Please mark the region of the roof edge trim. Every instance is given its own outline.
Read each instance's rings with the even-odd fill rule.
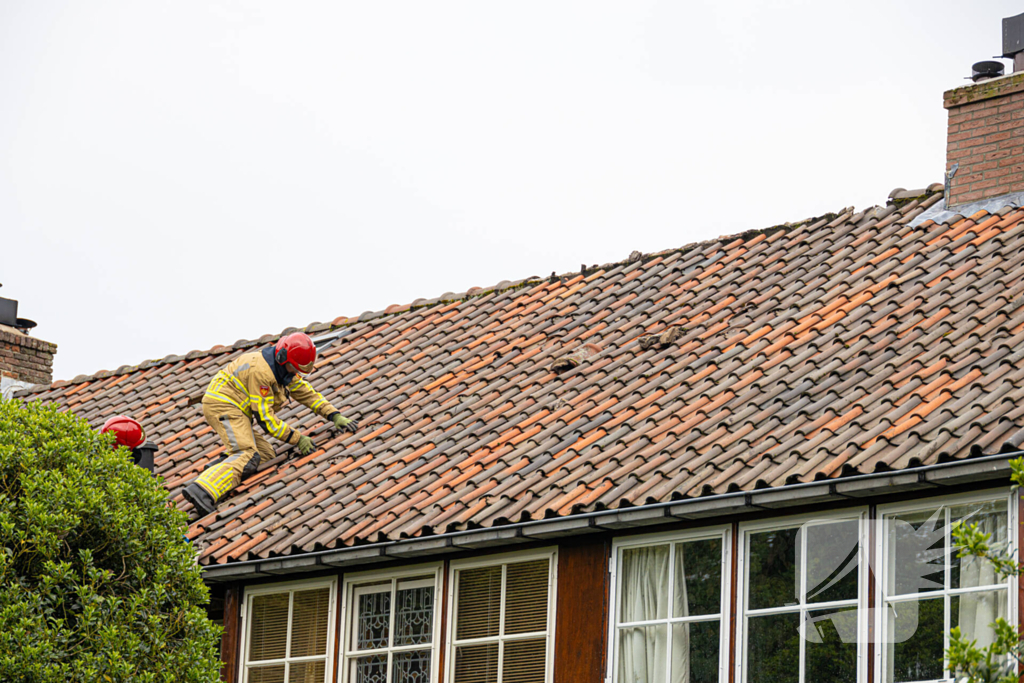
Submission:
[[[437,535],[304,553],[296,555],[203,566],[203,580],[215,582],[272,576],[288,571],[311,571],[352,566],[369,562],[429,555],[587,533],[738,514],[762,510],[775,510],[830,501],[855,500],[886,493],[943,488],[968,483],[1006,478],[1009,486],[1009,459],[1024,456],[1024,451],[1015,451],[913,468],[786,485],[769,489],[734,492],[682,500],[667,501],[623,509],[606,510],[446,533]]]

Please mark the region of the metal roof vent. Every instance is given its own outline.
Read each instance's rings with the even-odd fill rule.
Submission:
[[[17,317],[18,305],[19,301],[0,297],[0,325],[3,325],[14,328],[24,333],[33,328],[38,324],[31,320]]]
[[[981,61],[976,63],[972,67],[972,71],[971,80],[976,83],[982,81],[1002,76],[1004,73],[1004,66],[1001,62],[993,61]]]

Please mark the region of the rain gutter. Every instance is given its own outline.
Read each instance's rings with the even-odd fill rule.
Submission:
[[[449,532],[436,535],[304,553],[292,556],[235,562],[203,568],[204,581],[218,582],[314,571],[327,568],[345,568],[397,559],[432,556],[461,551],[545,540],[596,532],[611,531],[691,520],[705,520],[761,511],[781,511],[787,508],[833,502],[864,500],[881,495],[948,488],[979,482],[1009,479],[1011,458],[1024,456],[1023,450],[913,468],[786,485],[778,487],[711,495],[688,499],[662,502],[622,509],[604,510],[554,518],[512,523],[500,526]]]

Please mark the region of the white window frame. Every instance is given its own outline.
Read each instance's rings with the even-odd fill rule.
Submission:
[[[392,593],[396,591],[398,582],[411,577],[432,575],[432,580],[435,591],[434,614],[432,632],[430,681],[437,681],[439,662],[442,614],[444,602],[443,587],[443,564],[439,562],[405,567],[393,570],[374,570],[345,574],[342,597],[342,610],[343,622],[340,654],[341,672],[339,679],[342,683],[348,683],[350,679],[350,661],[368,653],[388,655],[387,676],[391,677],[391,654],[406,651],[417,651],[427,649],[424,645],[398,646],[361,651],[351,649],[351,642],[355,612],[357,608],[356,593],[359,588],[367,584],[390,581]],[[394,622],[395,604],[392,600],[391,621]]]
[[[1018,492],[1005,489],[992,491],[931,497],[908,502],[880,505],[877,509],[875,555],[878,561],[875,596],[875,630],[876,636],[875,669],[875,681],[885,682],[887,622],[883,588],[888,578],[888,548],[886,526],[886,516],[960,505],[1005,500],[1007,504],[1007,543],[1016,555],[1018,550]],[[1005,585],[1007,592],[1007,621],[1011,624],[1018,624],[1017,579],[1011,576],[1002,583],[993,585]],[[919,593],[898,596],[900,601],[908,601],[924,597],[943,598],[946,603],[946,597],[985,589],[943,589],[923,594]],[[945,622],[943,651],[949,648],[949,610],[944,608]],[[952,678],[941,678],[928,683],[951,683]],[[949,566],[945,571],[946,584],[949,578]],[[950,535],[946,532],[947,552]]]
[[[445,683],[454,681],[456,649],[458,645],[495,642],[504,642],[538,638],[537,633],[472,639],[464,641],[455,642],[455,631],[457,616],[457,575],[460,570],[548,559],[549,563],[548,608],[546,632],[545,665],[545,683],[553,683],[555,624],[554,616],[557,599],[558,556],[557,547],[538,550],[505,553],[470,559],[451,561],[449,568],[449,581],[447,607],[447,619],[445,655]],[[504,625],[505,601],[505,570],[503,569],[500,624]],[[501,683],[503,675],[503,647],[499,647],[498,674],[498,683]]]
[[[749,563],[749,534],[798,527],[807,522],[818,522],[827,523],[848,520],[857,520],[859,525],[858,590],[855,605],[850,601],[802,604],[795,609],[791,607],[757,609],[753,616],[776,614],[801,614],[809,610],[826,609],[832,606],[858,607],[857,683],[862,683],[867,680],[868,610],[869,544],[868,510],[864,506],[846,509],[774,518],[767,520],[739,524],[737,555],[736,638],[737,650],[735,668],[736,681],[743,683],[757,683],[756,676],[752,679],[747,677],[747,617],[746,607],[749,597],[749,584],[746,573]],[[801,621],[799,677],[805,683],[817,683],[805,680],[805,661],[806,642],[803,636],[806,623]],[[806,541],[805,533],[802,538]]]
[[[719,681],[727,681],[730,638],[731,571],[732,551],[732,525],[720,525],[710,527],[613,539],[610,563],[608,665],[606,680],[611,683],[623,683],[618,680],[620,590],[619,579],[622,552],[627,549],[663,545],[670,546],[669,583],[668,603],[671,609],[674,586],[674,544],[721,538],[723,545],[721,564],[721,600],[719,621],[720,625]],[[667,624],[710,620],[702,617],[676,618],[670,616],[666,619],[652,621],[651,624]],[[671,645],[667,648],[669,660],[667,670],[671,673]]]
[[[330,593],[328,609],[327,642],[325,664],[325,682],[330,681],[333,673],[335,630],[335,625],[337,614],[337,577],[323,578],[245,587],[241,611],[241,631],[244,635],[241,645],[239,657],[240,683],[248,683],[250,664],[260,667],[277,664],[285,664],[285,680],[288,680],[289,664],[320,660],[321,656],[314,656],[252,662],[247,661],[250,642],[250,632],[252,621],[249,617],[253,598],[262,595],[309,590],[326,587],[330,587]],[[294,598],[289,599],[288,633],[286,639],[287,647],[291,647],[291,623]]]

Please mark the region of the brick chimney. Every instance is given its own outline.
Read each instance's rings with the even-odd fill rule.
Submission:
[[[1005,76],[986,80],[944,92],[944,106],[948,111],[947,160],[946,165],[947,179],[954,166],[959,166],[947,184],[946,206],[950,207],[1024,191],[1024,72],[1018,72]]]
[[[17,301],[0,297],[0,397],[8,397],[11,392],[19,388],[33,384],[48,384],[52,382],[52,369],[53,357],[56,352],[56,345],[30,336],[26,333],[36,325],[33,321],[17,317]]]
[[[980,202],[1024,191],[1024,14],[1002,19],[1002,58],[1012,60],[1014,73],[1003,77],[1004,64],[994,61],[976,62],[971,69],[973,84],[944,92],[944,106],[948,111],[948,118],[945,207],[949,208],[969,203]]]
[[[55,344],[31,337],[17,330],[0,325],[0,378],[16,380],[26,384],[48,384],[52,382],[52,365],[57,346]]]

